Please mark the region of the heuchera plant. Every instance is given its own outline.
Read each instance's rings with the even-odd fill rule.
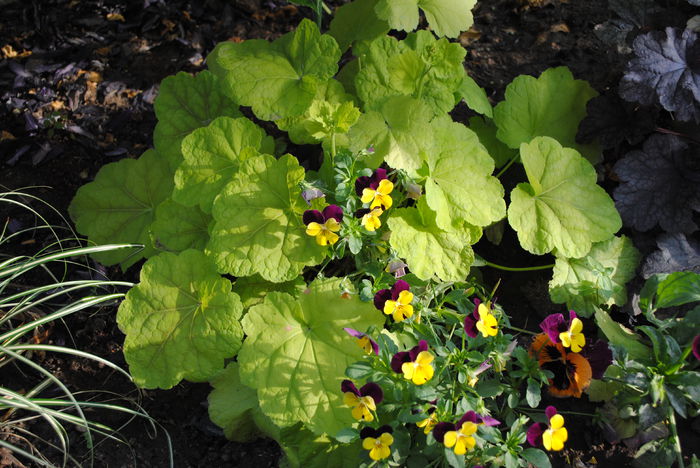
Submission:
[[[550,466],[545,450],[560,450],[567,439],[563,416],[538,409],[542,389],[579,397],[594,377],[581,319],[558,323],[561,333],[518,342],[506,314],[470,272],[480,266],[500,267],[477,256],[473,249],[486,227],[507,219],[525,251],[557,257],[550,289],[553,301],[570,305],[583,318],[626,300],[625,284],[637,265],[637,253],[627,238],[614,236],[622,224],[612,200],[596,182],[597,146],[576,144],[575,132],[595,91],[563,67],[546,70],[539,77],[519,76],[506,89],[505,100],[492,108],[484,92],[464,70],[465,49],[428,31],[409,32],[402,41],[385,34],[391,29],[415,29],[421,8],[435,34],[453,37],[470,26],[473,2],[356,0],[338,9],[327,35],[308,19],[276,41],[221,42],[207,58],[208,69],[194,76],[181,73],[163,80],[155,106],[158,119],[153,147],[137,159],[108,164],[76,196],[69,209],[78,228],[92,243],[139,242],[144,248],[97,257],[98,261],[126,269],[145,257],[140,280],[119,308],[118,323],[126,335],[124,351],[136,383],[147,388],[170,388],[183,379],[211,382],[210,415],[231,439],[243,441],[262,433],[279,441],[290,465],[329,466],[418,463],[443,459],[452,466],[480,463],[509,466]],[[304,161],[284,152],[284,138],[273,139],[260,126],[271,121],[292,143],[321,145],[323,161]],[[523,165],[527,178],[511,191],[508,205],[499,177],[515,163]],[[462,100],[479,115],[467,127],[447,114]],[[349,47],[353,57],[340,68],[341,54]],[[352,27],[363,20],[372,27]]]

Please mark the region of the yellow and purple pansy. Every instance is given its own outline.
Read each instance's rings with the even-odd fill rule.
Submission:
[[[329,205],[324,208],[322,212],[317,210],[306,210],[303,214],[303,221],[306,226],[306,234],[315,237],[317,244],[324,246],[328,244],[333,245],[340,239],[337,233],[340,229],[340,223],[342,222],[343,212],[342,208],[336,205]]]
[[[410,291],[410,286],[405,280],[397,280],[391,288],[379,290],[374,297],[374,304],[377,309],[388,315],[392,315],[395,321],[399,322],[405,320],[413,315],[413,307],[411,303],[413,299],[413,295]]]
[[[418,345],[409,350],[396,353],[392,358],[391,363],[391,367],[394,372],[403,374],[406,380],[410,380],[416,385],[423,385],[434,376],[434,369],[432,365],[434,357],[428,350],[428,345],[425,340],[421,340]]]
[[[366,354],[374,353],[375,355],[379,355],[379,347],[376,341],[375,341],[366,334],[354,329],[346,327],[342,329],[350,335],[357,338],[357,342],[358,346],[364,350]]]
[[[491,312],[491,309],[489,303],[483,303],[476,297],[474,301],[475,306],[472,314],[465,317],[464,322],[464,328],[466,335],[472,338],[477,337],[480,331],[483,337],[496,336],[498,332],[498,323],[495,317]]]
[[[557,413],[556,407],[548,406],[545,410],[548,424],[536,423],[528,428],[527,435],[527,440],[530,445],[537,447],[542,446],[549,451],[559,451],[563,449],[564,445],[568,438],[568,434],[567,430],[564,426],[564,417]]]
[[[383,392],[380,386],[373,382],[369,382],[363,386],[358,390],[352,381],[346,379],[341,382],[341,390],[344,395],[344,404],[351,408],[352,415],[355,419],[370,422],[374,420],[374,411],[376,411],[376,407],[383,399]]]
[[[369,204],[369,208],[372,209],[379,207],[384,211],[392,206],[392,200],[390,194],[393,190],[393,183],[387,177],[385,169],[379,168],[373,172],[372,176],[363,176],[356,179],[355,184],[356,193],[361,199],[362,203]]]
[[[364,427],[360,432],[360,437],[362,440],[362,445],[364,449],[369,451],[369,457],[373,460],[378,461],[389,457],[391,453],[390,447],[394,441],[392,434],[393,430],[390,426],[386,425],[380,427],[377,429],[370,427]]]
[[[475,447],[476,441],[473,436],[476,432],[479,425],[492,426],[500,425],[500,421],[487,415],[482,416],[473,411],[467,411],[456,424],[447,422],[441,422],[435,425],[433,432],[435,440],[449,448],[453,448],[455,454],[462,455]]]
[[[545,318],[540,324],[542,331],[547,334],[550,340],[554,343],[561,343],[564,347],[569,348],[574,352],[580,352],[585,345],[585,337],[583,333],[583,324],[574,311],[570,309],[568,323],[564,318],[562,313],[552,314]]]

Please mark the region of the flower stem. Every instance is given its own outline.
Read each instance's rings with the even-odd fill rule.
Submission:
[[[673,441],[674,447],[679,468],[685,468],[683,458],[681,445],[677,430],[674,410],[672,406],[668,403],[667,409],[672,441]]]
[[[512,326],[507,326],[509,327],[503,327],[505,328],[519,332],[528,334],[532,335],[536,335],[537,333],[531,331],[516,327]]]
[[[518,160],[520,156],[519,151],[515,156],[510,159],[495,176],[496,178],[500,178],[500,177],[514,162]]]
[[[509,267],[500,265],[484,260],[485,264],[490,267],[498,269],[507,271],[520,272],[542,270],[549,269],[554,267],[554,264],[544,265],[529,267]]]

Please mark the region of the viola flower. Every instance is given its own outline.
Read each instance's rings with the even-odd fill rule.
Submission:
[[[567,430],[564,426],[564,417],[557,413],[556,407],[548,406],[545,411],[548,420],[548,424],[538,423],[533,424],[527,431],[527,439],[531,446],[536,446],[543,445],[546,450],[551,451],[559,451],[563,449],[564,445],[568,438],[568,434]]]
[[[583,328],[583,324],[574,311],[570,309],[569,314],[569,322],[565,321],[563,314],[551,314],[540,323],[540,327],[544,333],[546,333],[551,341],[555,343],[562,343],[563,346],[569,348],[574,352],[580,352],[585,344],[585,337],[582,332]]]
[[[382,208],[376,207],[377,208],[369,209],[364,208],[358,210],[355,214],[356,217],[361,217],[361,224],[367,231],[374,232],[381,227],[381,222],[380,217],[383,212]]]
[[[356,194],[361,197],[362,203],[370,203],[370,209],[377,207],[381,207],[385,210],[392,206],[392,200],[390,194],[393,190],[393,183],[386,178],[386,170],[379,168],[374,171],[371,177],[364,176],[357,179],[355,183]]]
[[[470,421],[466,421],[456,427],[456,430],[449,431],[444,434],[443,442],[446,447],[450,448],[454,447],[454,453],[458,455],[462,455],[475,447],[476,441],[473,435],[477,430],[477,425]]]
[[[592,369],[590,363],[586,357],[580,353],[568,352],[561,343],[553,343],[545,332],[536,336],[530,347],[530,354],[537,358],[540,368],[551,371],[555,376],[549,380],[550,385],[548,389],[551,394],[558,397],[564,397],[573,396],[578,398],[589,385],[592,377]]]
[[[492,367],[492,364],[487,361],[483,361],[476,370],[472,371],[470,370],[468,374],[468,379],[467,384],[471,387],[475,386],[479,379],[479,375],[487,370]]]
[[[357,342],[358,346],[364,350],[366,354],[371,354],[373,351],[375,355],[379,355],[379,348],[377,342],[370,338],[367,334],[363,333],[351,328],[346,328],[343,328],[343,330],[350,335],[357,338]]]
[[[692,345],[692,351],[696,359],[700,360],[700,335],[699,335],[694,338]]]
[[[432,378],[434,374],[434,370],[431,364],[435,357],[428,351],[428,345],[425,340],[421,340],[418,345],[414,347],[410,350],[397,353],[392,357],[391,364],[392,369],[397,373],[403,373],[405,379],[410,380],[416,385],[422,385]]]
[[[342,220],[343,213],[342,208],[336,205],[328,205],[322,212],[315,210],[306,210],[303,215],[303,222],[307,225],[306,234],[315,237],[318,245],[324,246],[328,244],[332,245],[338,241],[340,237],[336,234],[340,229],[340,224]]]
[[[395,321],[400,322],[413,315],[413,306],[410,304],[413,299],[413,294],[409,291],[410,285],[405,281],[399,280],[395,282],[391,289],[383,289],[378,291],[374,297],[374,304],[377,309],[388,315],[392,315]]]
[[[389,457],[391,452],[390,447],[394,440],[392,435],[392,430],[390,426],[385,425],[377,429],[370,427],[364,427],[360,432],[360,437],[362,440],[362,445],[365,450],[369,450],[369,457],[373,460],[377,461]]]
[[[428,417],[416,423],[417,427],[422,428],[425,435],[428,435],[438,422],[437,419],[437,415],[435,411],[435,407],[432,407],[427,410]]]
[[[498,333],[498,322],[491,312],[488,303],[484,304],[476,297],[474,301],[475,306],[472,314],[464,318],[464,329],[467,335],[473,338],[477,336],[479,331],[482,333],[483,337],[494,336]]]
[[[341,382],[341,390],[344,394],[344,404],[352,409],[352,415],[355,419],[370,422],[374,420],[373,412],[376,411],[376,405],[380,403],[383,399],[383,393],[380,386],[373,382],[369,382],[358,390],[352,381],[346,379]]]

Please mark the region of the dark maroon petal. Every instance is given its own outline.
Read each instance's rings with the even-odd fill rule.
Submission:
[[[613,354],[607,342],[598,339],[595,343],[585,346],[581,352],[581,355],[590,363],[592,374],[592,378],[601,380],[606,370],[612,363]]]
[[[341,392],[345,393],[349,392],[354,394],[358,396],[362,396],[360,392],[352,381],[346,379],[341,382]]]
[[[440,422],[435,425],[432,432],[433,436],[438,443],[443,443],[445,434],[450,431],[455,431],[456,427],[454,424],[446,422]]]
[[[396,353],[393,357],[390,364],[393,371],[397,373],[403,373],[402,368],[403,363],[409,362],[411,361],[410,357],[409,352],[405,351]]]
[[[380,181],[387,178],[387,173],[385,169],[377,168],[373,173],[369,181],[369,187],[375,190],[378,188]]]
[[[545,414],[549,421],[553,416],[557,414],[557,409],[553,406],[549,405],[551,406],[547,406],[545,410]]]
[[[396,301],[397,300],[400,293],[401,292],[410,290],[410,286],[406,281],[402,280],[397,280],[394,284],[391,289],[391,296],[392,300]]]
[[[559,335],[561,332],[566,331],[567,326],[564,318],[563,314],[559,313],[557,314],[552,314],[547,317],[540,323],[540,327],[543,332],[547,334],[549,338],[553,343],[557,343],[561,342]]]
[[[312,222],[316,222],[322,225],[325,221],[323,214],[317,210],[306,210],[303,214],[303,221],[306,226]]]
[[[473,301],[475,305],[472,314],[476,322],[477,321],[478,321],[480,317],[478,311],[479,306],[481,303],[480,299],[478,298],[474,298]]]
[[[355,218],[361,218],[365,215],[371,212],[372,211],[368,208],[361,208],[357,210],[353,214]]]
[[[569,320],[567,326],[567,330],[561,330],[563,331],[567,331],[570,327],[572,322],[577,316],[576,312],[573,310],[569,310]]]
[[[359,394],[362,396],[369,396],[373,398],[375,404],[379,404],[383,399],[383,392],[380,386],[373,382],[369,382],[361,387]]]
[[[471,422],[476,424],[480,421],[478,421],[479,417],[475,412],[470,410],[462,416],[462,418],[457,422],[456,427],[459,428],[466,422]]]
[[[369,426],[365,426],[360,432],[360,438],[363,439],[370,437],[374,438],[378,438],[381,434],[374,428]]]
[[[355,184],[355,188],[357,196],[361,197],[364,189],[370,187],[371,179],[370,177],[366,176],[361,176],[356,179]]]
[[[474,338],[478,336],[478,331],[476,327],[477,320],[474,319],[473,316],[470,315],[465,317],[464,322],[464,328],[465,332],[470,338]]]
[[[419,353],[423,351],[427,351],[428,349],[428,344],[426,340],[420,340],[418,345],[409,350],[410,361],[413,362],[415,361]]]
[[[336,219],[337,222],[340,223],[342,222],[343,212],[342,208],[337,205],[332,204],[327,206],[323,209],[323,216],[325,221],[332,218]]]
[[[536,447],[540,446],[542,443],[542,435],[546,429],[545,425],[541,423],[535,423],[528,428],[527,433],[527,440],[530,445]]]
[[[392,296],[390,289],[381,289],[375,294],[373,302],[375,307],[379,310],[383,312],[384,306],[387,300],[390,300]]]
[[[373,351],[375,355],[379,355],[379,347],[377,342],[370,337],[369,340]]]
[[[694,338],[692,346],[692,351],[696,359],[700,360],[700,335],[699,335]]]
[[[387,425],[383,425],[383,426],[378,427],[376,431],[378,435],[385,433],[393,434],[393,430],[391,426]]]

